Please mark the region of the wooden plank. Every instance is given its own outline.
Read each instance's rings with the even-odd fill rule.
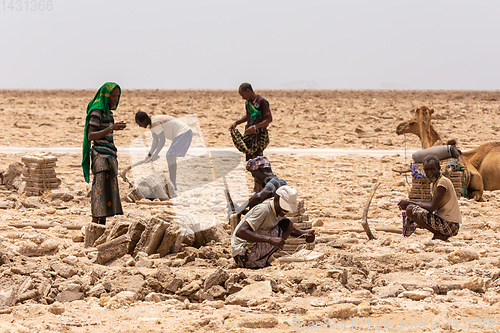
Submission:
[[[136,204],[148,205],[153,206],[157,205],[160,206],[172,206],[172,203],[167,200],[165,201],[151,201],[139,200],[141,201],[137,201]]]
[[[53,162],[57,161],[57,157],[53,156],[24,156],[21,158],[22,162],[31,163]]]
[[[54,224],[34,224],[24,223],[22,224],[10,224],[7,226],[18,228],[31,227],[37,229],[47,229],[58,226],[62,226],[63,227],[70,230],[79,230],[84,226],[82,225],[74,225]]]

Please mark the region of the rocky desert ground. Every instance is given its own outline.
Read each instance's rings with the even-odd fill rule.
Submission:
[[[188,155],[179,161],[177,197],[167,201],[123,202],[124,214],[108,220],[107,226],[171,218],[225,230],[223,236],[202,246],[182,244],[165,256],[140,252],[102,264],[96,263],[97,248],[84,246],[83,228],[90,222],[90,185],[84,182],[80,165],[85,109],[95,90],[0,90],[0,170],[5,177],[24,156],[48,155],[57,157],[56,173],[61,182],[60,187],[37,196],[25,196],[3,178],[0,193],[0,332],[331,332],[403,331],[420,332],[495,332],[500,330],[500,229],[499,216],[500,191],[485,192],[482,203],[460,198],[463,223],[458,234],[447,242],[431,240],[431,234],[419,229],[408,239],[397,233],[381,231],[401,229],[401,216],[396,203],[407,195],[412,179],[392,171],[409,167],[412,152],[421,148],[416,135],[396,136],[396,125],[412,117],[411,110],[423,104],[434,108],[433,124],[444,140],[455,138],[463,151],[500,137],[500,93],[496,91],[302,91],[282,90],[256,91],[270,101],[274,121],[269,128],[271,142],[266,152],[275,173],[297,189],[317,236],[314,250],[321,255],[316,260],[289,262],[277,258],[270,267],[256,271],[236,268],[230,255],[229,235],[224,180],[237,204],[251,195],[251,177],[244,169],[244,157],[233,148],[227,127],[243,115],[245,105],[236,91],[193,91],[127,90],[125,86],[114,119],[128,122],[126,130],[115,133],[121,170],[146,154],[149,140],[147,133],[133,122],[136,110],[156,114],[167,114],[184,119],[195,131],[195,139]],[[152,165],[141,166],[128,173],[134,185],[149,174],[165,172],[164,156]],[[380,182],[369,208],[368,221],[377,239],[369,241],[360,224],[371,191]],[[120,179],[121,196],[126,195],[130,187]]]

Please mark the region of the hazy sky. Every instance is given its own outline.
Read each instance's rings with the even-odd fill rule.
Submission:
[[[97,88],[106,81],[116,81],[125,89],[139,88],[156,89],[236,89],[241,82],[250,81],[256,89],[310,88],[325,89],[462,89],[499,90],[500,66],[500,1],[462,0],[439,1],[369,0],[257,0],[251,1],[229,0],[144,0],[120,0],[92,1],[53,0],[51,10],[35,8],[42,0],[5,1],[0,2],[1,49],[0,54],[0,88]]]

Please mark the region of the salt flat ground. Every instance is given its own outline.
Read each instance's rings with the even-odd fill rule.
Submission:
[[[375,183],[381,183],[370,206],[369,221],[372,228],[400,228],[401,222],[396,202],[405,197],[411,180],[392,171],[406,167],[421,143],[415,135],[396,136],[395,127],[411,117],[410,110],[424,104],[435,108],[433,123],[443,139],[457,138],[460,149],[469,149],[487,141],[498,140],[500,93],[491,91],[256,91],[270,101],[274,120],[269,129],[271,142],[267,154],[275,173],[297,189],[306,206],[306,213],[311,221],[321,221],[324,225],[316,227],[317,239],[316,250],[325,254],[325,258],[315,262],[279,264],[257,271],[235,269],[229,255],[227,242],[195,250],[189,248],[163,258],[144,258],[145,266],[130,267],[119,261],[107,266],[92,264],[81,243],[72,240],[82,231],[57,227],[46,230],[8,227],[13,223],[60,223],[64,225],[83,225],[90,221],[88,192],[89,186],[82,180],[78,150],[82,138],[86,105],[95,91],[40,91],[2,90],[0,94],[0,130],[2,134],[0,171],[28,153],[14,147],[29,147],[58,156],[56,172],[62,181],[59,191],[72,194],[74,198],[66,203],[43,196],[29,209],[32,199],[4,189],[0,193],[0,203],[12,203],[0,211],[0,251],[8,257],[0,267],[0,297],[12,286],[38,285],[49,280],[54,293],[76,289],[84,295],[81,300],[53,305],[40,298],[28,299],[1,310],[0,326],[3,331],[22,332],[249,332],[308,331],[305,326],[318,331],[377,331],[376,322],[396,329],[418,331],[445,330],[449,327],[466,331],[497,331],[494,325],[500,316],[499,267],[500,226],[498,222],[500,192],[485,192],[485,202],[476,202],[461,198],[460,205],[464,222],[458,235],[448,243],[430,240],[431,234],[419,230],[408,239],[398,234],[375,231],[378,240],[368,241],[359,224],[364,206]],[[235,91],[131,91],[124,89],[115,119],[128,122],[128,127],[115,135],[121,169],[145,155],[150,137],[133,122],[135,112],[141,110],[153,114],[168,114],[185,119],[196,131],[193,149],[179,164],[179,197],[169,209],[178,214],[192,214],[195,218],[223,223],[226,215],[222,176],[227,180],[233,197],[239,202],[250,196],[251,178],[244,170],[244,159],[233,149],[227,127],[244,113],[243,101]],[[167,270],[182,281],[182,289],[193,282],[202,282],[220,267],[242,286],[253,285],[260,288],[251,301],[233,302],[227,291],[218,300],[200,303],[187,296],[185,300],[163,290],[160,275]],[[57,252],[39,257],[17,255],[24,241],[49,239],[58,244]],[[165,212],[167,208],[124,203],[125,215],[116,219],[148,218]],[[64,278],[52,268],[55,261],[74,267],[78,274]],[[88,297],[90,288],[100,283],[112,286],[99,297]],[[150,165],[136,170],[132,178],[137,180],[152,170]],[[152,166],[156,171],[166,171],[163,157]],[[333,149],[352,150],[356,154],[325,154]],[[336,272],[346,270],[348,283],[340,283]],[[194,251],[195,260],[178,265],[179,259],[189,255]],[[119,292],[130,291],[136,296],[129,299]],[[127,191],[127,184],[120,182],[122,192]],[[340,325],[332,328],[333,319]]]

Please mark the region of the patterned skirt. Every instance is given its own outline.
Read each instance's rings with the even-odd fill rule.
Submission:
[[[118,165],[116,158],[112,157],[104,158],[98,155],[92,157],[92,172],[94,176],[91,191],[91,209],[92,217],[99,218],[123,214],[119,193],[118,181],[117,177]]]
[[[246,160],[257,157],[262,155],[264,150],[269,144],[269,136],[267,128],[258,128],[255,133],[251,134],[246,134],[242,135],[237,129],[232,129],[230,133],[234,144],[237,149],[241,152],[246,154]]]
[[[429,226],[435,230],[443,235],[450,237],[457,235],[461,224],[454,222],[449,222],[440,217],[436,214],[430,212],[419,206],[414,205],[412,209],[412,213]],[[405,215],[403,218],[403,236],[408,237],[419,227],[415,222],[411,220]]]

